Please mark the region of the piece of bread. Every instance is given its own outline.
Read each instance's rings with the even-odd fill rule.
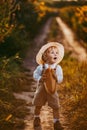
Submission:
[[[46,91],[50,94],[51,94],[55,93],[56,89],[56,82],[57,84],[56,79],[54,72],[55,73],[53,69],[48,68],[48,69],[45,70],[46,77],[47,77],[45,82],[44,83]]]

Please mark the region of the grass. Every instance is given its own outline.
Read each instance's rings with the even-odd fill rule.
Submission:
[[[25,107],[26,103],[22,100],[18,100],[14,98],[13,93],[14,91],[18,92],[22,91],[27,90],[27,86],[25,89],[23,86],[28,83],[27,82],[26,76],[24,74],[24,70],[21,70],[20,67],[20,58],[19,59],[17,55],[16,56],[10,59],[5,59],[4,61],[4,58],[0,60],[0,104],[0,130],[5,130],[3,129],[10,130],[22,130],[24,127],[24,118],[26,114],[27,116],[27,111]],[[86,66],[87,68],[87,63],[85,62],[79,62],[75,59],[71,58],[70,55],[65,53],[65,56],[62,62],[61,63],[62,69],[63,67],[64,76],[64,80],[59,89],[60,97],[60,98],[64,99],[60,101],[64,109],[63,110],[67,119],[70,123],[70,126],[71,130],[80,130],[84,129],[85,130],[87,128],[86,124],[87,114],[86,116],[87,110],[87,104],[86,106],[87,100],[87,96],[86,98],[87,92],[86,82],[87,78],[87,71]],[[54,19],[51,26],[51,30],[48,36],[47,41],[58,41],[58,35],[61,35],[60,30],[55,20]]]
[[[63,110],[62,112],[66,118],[66,119],[69,123],[70,124],[69,127],[71,130],[86,130],[87,126],[87,122],[86,124],[87,118],[87,114],[86,116],[87,110],[87,96],[86,98],[87,92],[87,72],[86,65],[87,67],[87,62],[80,62],[74,58],[71,58],[69,52],[68,55],[65,51],[65,56],[63,60],[60,64],[62,66],[64,75],[64,80],[62,84],[60,85],[59,90],[58,88],[60,98],[60,102],[63,108]],[[61,35],[61,32],[55,20],[53,20],[51,27],[50,34],[49,32],[48,38],[47,40],[58,41],[58,35]],[[58,28],[58,32],[57,30]]]
[[[29,110],[26,109],[28,108],[25,108],[26,103],[24,102],[26,101],[15,99],[15,98],[13,94],[13,92],[23,91],[22,90],[24,84],[21,85],[20,80],[20,79],[24,80],[22,82],[24,81],[26,77],[25,76],[20,65],[20,58],[17,57],[19,56],[14,56],[10,58],[6,58],[6,57],[0,59],[0,64],[1,62],[0,67],[0,130],[6,129],[7,130],[18,130],[23,129],[25,124],[24,125],[24,120],[23,120],[25,116]]]
[[[87,64],[86,62],[79,62],[73,59],[74,60],[66,58],[68,59],[62,62],[62,66],[64,71],[64,81],[61,87],[62,87],[61,92],[62,94],[62,91],[64,95],[60,95],[65,97],[63,97],[64,101],[63,102],[66,113],[69,123],[70,121],[70,126],[68,126],[72,129],[71,130],[75,129],[78,130],[84,129],[85,130],[87,128],[86,123],[87,115],[84,113],[87,113],[87,104],[86,106],[87,98],[86,99],[87,91],[86,82],[87,76],[87,72],[86,68]]]

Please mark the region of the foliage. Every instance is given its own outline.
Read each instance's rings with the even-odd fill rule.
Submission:
[[[0,28],[0,56],[12,56],[16,54],[17,52],[20,53],[22,52],[23,53],[24,48],[26,49],[28,45],[32,42],[31,41],[35,36],[39,30],[40,28],[46,20],[48,18],[50,10],[47,8],[44,2],[32,1],[25,0],[23,1],[18,0],[13,0],[9,2],[9,0],[5,1],[3,1],[0,7],[1,12],[0,13],[0,21],[1,19]]]
[[[86,123],[87,115],[84,113],[87,113],[87,106],[86,101],[87,103],[87,96],[86,98],[87,92],[86,82],[87,76],[87,72],[86,68],[87,64],[86,62],[77,63],[79,62],[71,58],[66,59],[68,60],[65,59],[62,63],[62,64],[64,71],[64,83],[62,85],[62,90],[61,88],[62,93],[63,93],[65,94],[61,96],[64,96],[64,100],[63,102],[64,108],[66,105],[66,108],[65,109],[68,121],[69,121],[71,130],[75,129],[79,130],[83,129],[85,130],[87,126]]]
[[[2,3],[0,7],[0,42],[3,41],[4,37],[8,35],[10,33],[11,33],[12,28],[13,27],[9,26],[9,7],[10,5],[7,0],[6,2]]]
[[[87,1],[86,0],[82,1],[84,0],[76,0],[78,1],[72,0],[53,0],[55,1],[50,1],[46,4],[49,4],[47,5],[51,7],[62,8],[72,6],[77,6],[75,7],[80,6],[87,5]]]
[[[65,124],[64,124],[66,127],[67,125],[70,130],[86,130],[87,126],[87,114],[86,116],[87,110],[87,77],[87,72],[86,65],[87,67],[87,62],[80,62],[75,59],[70,57],[70,53],[66,53],[65,51],[65,55],[63,61],[60,63],[62,67],[63,71],[64,79],[62,84],[58,86],[58,91],[61,107],[64,109],[60,110],[64,116],[65,120]],[[48,36],[48,41],[57,41],[59,42],[61,35],[62,35],[59,27],[55,20],[52,22],[51,29],[51,30]],[[55,29],[58,28],[58,30]]]
[[[47,18],[47,15],[49,15],[47,8],[44,2],[31,1],[27,0],[2,0],[4,1],[0,2],[1,6],[0,4],[0,130],[7,129],[5,130],[11,129],[15,130],[17,128],[21,129],[22,126],[22,129],[24,125],[24,121],[19,119],[20,118],[24,118],[26,111],[26,110],[27,109],[23,108],[23,104],[26,102],[20,101],[14,98],[13,93],[15,91],[19,91],[25,82],[26,82],[24,74],[23,74],[21,69],[22,59],[19,57],[23,57],[24,50],[31,44],[31,41],[35,36],[39,30],[42,25],[43,25]]]
[[[74,7],[68,7],[67,9],[67,7],[60,9],[60,17],[67,23],[68,23],[69,26],[75,31],[78,36],[79,37],[85,41],[86,43],[87,39],[87,36],[86,38],[87,32],[87,7],[85,4],[84,6]]]
[[[22,106],[22,110],[20,109],[24,102],[25,105],[25,102],[17,100],[15,100],[13,95],[13,91],[17,91],[22,88],[20,87],[22,86],[24,81],[21,81],[25,78],[20,67],[21,62],[22,64],[22,60],[20,57],[20,52],[24,52],[23,51],[31,42],[31,41],[35,36],[39,30],[40,28],[47,18],[52,12],[52,8],[47,8],[44,2],[39,2],[36,0],[22,0],[18,0],[18,2],[15,0],[11,3],[10,4],[9,0],[5,0],[5,1],[1,3],[0,10],[0,64],[0,125],[0,129],[6,129],[6,130],[10,129],[14,129],[15,130],[17,126],[20,130],[24,124],[23,120],[19,120],[19,118],[24,118],[26,110]],[[87,105],[86,107],[87,97],[86,99],[87,91],[86,83],[87,75],[87,71],[86,69],[87,63],[79,63],[75,60],[67,57],[67,55],[66,55],[64,60],[61,65],[63,66],[64,72],[64,83],[62,84],[61,91],[65,93],[64,98],[64,108],[66,108],[66,110],[68,118],[70,117],[71,129],[75,129],[79,130],[86,129],[86,121]],[[60,10],[60,16],[69,23],[76,32],[81,32],[77,34],[81,37],[82,39],[84,35],[84,40],[87,40],[86,37],[86,33],[87,31],[86,26],[87,22],[86,13],[87,13],[86,6],[81,7],[65,8]],[[56,26],[52,26],[52,27],[53,32],[48,36],[51,37],[57,37],[57,35]]]
[[[20,69],[18,64],[22,63],[21,62],[21,60],[18,54],[17,53],[14,57],[8,58],[4,57],[0,59],[0,128],[1,130],[5,129],[9,130],[7,129],[13,129],[15,127],[15,123],[18,122],[19,122],[16,115],[14,114],[19,111],[17,110],[16,110],[21,104],[20,105],[20,101],[18,104],[16,103],[19,101],[16,100],[15,99],[13,95],[13,87],[16,88],[18,88],[19,87],[18,80],[21,74],[20,73]],[[20,111],[20,115],[22,112],[23,111]],[[16,106],[16,108],[15,110],[15,106]],[[14,80],[15,78],[15,82]],[[15,105],[17,104],[17,105],[18,106]],[[16,120],[17,118],[17,122]],[[21,123],[23,123],[22,121]]]

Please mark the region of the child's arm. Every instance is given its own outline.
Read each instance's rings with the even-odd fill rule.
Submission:
[[[60,83],[63,81],[63,73],[62,69],[60,65],[58,65],[56,69],[57,82]]]
[[[42,70],[42,66],[40,64],[35,70],[33,73],[33,78],[37,81],[39,81],[41,78]]]

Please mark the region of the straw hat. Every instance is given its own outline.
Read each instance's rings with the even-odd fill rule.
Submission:
[[[36,57],[36,62],[39,64],[43,64],[45,62],[42,60],[42,56],[44,53],[48,48],[53,46],[58,48],[59,53],[58,57],[57,64],[63,59],[64,55],[64,49],[63,45],[57,42],[50,42],[48,43],[41,47],[41,48],[37,54]]]

